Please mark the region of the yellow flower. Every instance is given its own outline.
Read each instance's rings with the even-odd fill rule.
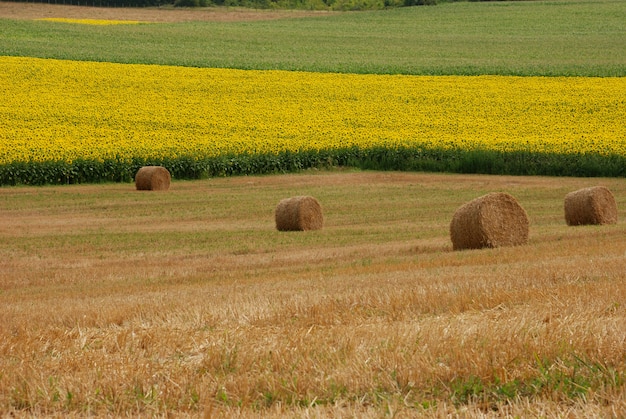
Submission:
[[[535,153],[589,153],[626,155],[626,78],[458,76],[365,75],[193,68],[85,62],[13,57],[0,57],[0,155],[0,165],[16,161],[34,161],[90,159],[94,160],[190,156],[198,158],[234,153],[277,153],[283,151],[334,149],[346,147],[428,147],[512,151],[523,150]]]

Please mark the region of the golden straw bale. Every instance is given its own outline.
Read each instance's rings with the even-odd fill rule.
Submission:
[[[475,249],[490,247],[513,246],[527,244],[529,235],[529,220],[527,214],[514,197],[506,193],[494,192],[475,199],[459,207],[453,216],[450,227],[450,234],[454,250]]]
[[[136,190],[142,190],[163,191],[168,190],[171,182],[171,177],[169,171],[165,168],[161,166],[144,166],[139,169],[135,177]]]
[[[277,206],[275,212],[275,219],[277,231],[294,231],[317,230],[322,228],[323,224],[323,216],[321,204],[314,197],[308,196],[297,196],[295,197],[287,198],[280,201]]]
[[[592,225],[613,224],[617,223],[617,205],[614,196],[606,187],[599,186],[582,189],[568,193],[565,197],[564,203],[565,217],[567,225]]]

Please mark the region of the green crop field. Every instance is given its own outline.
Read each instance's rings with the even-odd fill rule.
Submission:
[[[565,1],[452,3],[429,7],[416,7],[379,11],[333,14],[305,18],[247,22],[189,22],[115,26],[71,25],[55,22],[1,19],[0,55],[22,56],[129,63],[140,63],[249,69],[277,69],[322,72],[425,74],[454,74],[626,76],[626,6],[623,1],[612,0],[592,1]]]

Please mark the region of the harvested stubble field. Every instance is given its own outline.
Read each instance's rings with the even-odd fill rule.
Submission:
[[[238,8],[182,8],[178,9],[153,7],[147,8],[116,8],[77,6],[54,4],[0,1],[0,18],[25,20],[42,19],[100,19],[128,21],[155,22],[194,22],[198,21],[233,22],[267,20],[328,15],[333,12],[324,12],[285,10],[265,10]]]
[[[626,411],[626,328],[626,185],[622,179],[593,179],[332,171],[278,176],[225,178],[173,183],[168,192],[137,192],[131,184],[117,184],[0,188],[0,335],[0,411],[9,415],[236,415],[240,417],[442,417],[449,414],[469,416],[621,417]],[[491,191],[505,191],[518,199],[530,218],[530,242],[526,246],[453,252],[448,229],[453,212],[463,203]],[[562,202],[568,191],[602,184],[615,193],[620,221],[615,225],[567,227]],[[324,229],[305,232],[278,232],[272,215],[279,200],[296,195],[314,195],[324,208]]]

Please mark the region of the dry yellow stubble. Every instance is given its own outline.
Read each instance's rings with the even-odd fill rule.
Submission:
[[[106,185],[0,189],[0,308],[0,409],[8,414],[55,415],[237,415],[243,417],[344,416],[379,417],[396,413],[404,417],[443,417],[453,413],[535,416],[610,416],[625,409],[625,389],[618,379],[625,375],[626,307],[626,227],[623,223],[571,230],[562,221],[562,197],[568,191],[592,185],[594,180],[383,173],[321,173],[301,175],[232,178],[178,183],[168,194],[138,194],[124,185]],[[461,203],[490,190],[505,190],[520,199],[533,222],[528,246],[453,252],[448,237],[449,219]],[[325,203],[325,229],[302,235],[277,232],[273,220],[274,203],[296,190],[315,196]],[[463,384],[479,381],[493,390],[495,383],[533,383],[545,387],[534,397],[497,400],[495,393],[486,392],[465,404],[456,404]],[[625,207],[626,187],[622,179],[602,180],[614,193],[620,209]],[[592,385],[582,399],[562,377],[584,377]],[[562,387],[550,384],[560,376]]]

